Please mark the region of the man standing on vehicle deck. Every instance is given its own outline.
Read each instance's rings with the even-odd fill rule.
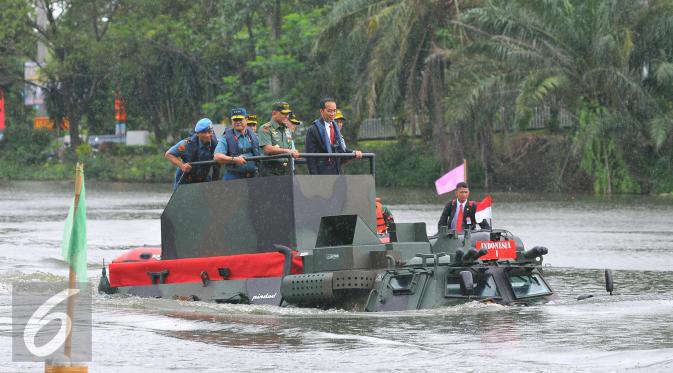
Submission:
[[[293,141],[291,131],[288,127],[289,117],[292,111],[289,104],[285,102],[277,102],[272,105],[271,120],[260,127],[258,131],[259,143],[263,155],[288,154],[295,158],[299,157],[299,152],[292,148]],[[285,175],[290,173],[289,158],[280,158],[262,162],[260,166],[260,171],[262,176],[281,175]]]
[[[456,234],[461,234],[469,226],[474,230],[476,222],[475,214],[477,205],[476,201],[468,201],[469,193],[469,189],[467,183],[463,182],[459,182],[456,186],[455,195],[457,199],[453,199],[446,204],[438,223],[438,231],[440,226],[446,226],[450,229],[455,230]],[[490,229],[489,223],[484,220],[478,223],[482,229]]]
[[[257,119],[257,115],[251,113],[247,115],[247,127],[251,129],[252,131],[256,133],[257,131],[257,127],[258,123]]]
[[[247,112],[245,108],[236,108],[231,111],[230,117],[233,124],[233,128],[227,128],[215,151],[214,159],[221,164],[225,164],[226,171],[222,180],[230,180],[255,177],[257,174],[257,167],[255,161],[247,161],[246,158],[260,155],[258,138],[251,128],[247,127]]]
[[[334,119],[337,112],[337,107],[336,102],[333,98],[327,97],[320,101],[319,107],[321,117],[317,119],[309,126],[306,134],[305,147],[307,153],[353,153],[354,157],[358,159],[362,158],[362,151],[347,149],[342,141],[342,136],[339,128]],[[337,175],[341,173],[341,162],[339,158],[307,158],[307,162],[310,174],[330,174]]]
[[[169,149],[165,154],[165,158],[170,162],[177,167],[173,187],[174,192],[180,184],[185,184],[203,182],[212,180],[210,173],[211,167],[213,170],[213,175],[217,178],[219,174],[219,165],[213,164],[191,166],[190,162],[212,161],[214,152],[218,142],[214,133],[211,120],[207,118],[202,118],[196,123],[193,135],[180,141]]]

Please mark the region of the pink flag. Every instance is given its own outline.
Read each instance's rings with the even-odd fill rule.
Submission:
[[[435,181],[436,190],[438,195],[450,192],[456,189],[456,184],[465,181],[465,163],[462,163],[461,165],[453,169]]]
[[[486,219],[492,219],[492,210],[491,208],[492,204],[492,200],[489,194],[482,201],[477,204],[475,215],[475,219],[477,223],[479,223]]]

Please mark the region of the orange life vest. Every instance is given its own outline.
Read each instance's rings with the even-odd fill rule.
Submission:
[[[379,201],[375,203],[376,207],[376,213],[377,229],[377,233],[384,233],[387,231],[387,227],[383,214],[383,210],[382,205]]]

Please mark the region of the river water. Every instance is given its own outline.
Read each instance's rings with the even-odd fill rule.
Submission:
[[[551,251],[546,257],[548,279],[560,296],[557,302],[540,306],[512,307],[474,303],[444,309],[373,314],[331,310],[297,309],[93,295],[93,362],[89,363],[90,372],[208,372],[311,371],[328,372],[503,371],[602,372],[607,371],[672,372],[673,366],[673,198],[632,196],[616,198],[558,195],[502,194],[493,194],[493,225],[519,234],[527,246],[544,245]],[[11,284],[35,281],[65,281],[68,267],[59,255],[63,224],[72,196],[72,183],[0,182],[0,372],[43,372],[43,364],[11,362]],[[97,285],[103,260],[108,262],[130,247],[160,244],[160,215],[170,195],[168,185],[99,184],[89,183],[87,187],[89,281]],[[417,192],[380,190],[398,222],[424,221],[432,234],[442,207],[439,197]],[[615,295],[604,294],[603,268],[614,268]],[[577,302],[577,295],[592,293],[596,297]],[[473,192],[474,200],[484,195]]]

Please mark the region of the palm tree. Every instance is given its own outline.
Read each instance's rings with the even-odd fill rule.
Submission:
[[[650,119],[650,134],[656,151],[673,149],[673,110],[673,51],[673,1],[667,0],[652,1],[647,13],[641,18],[635,29],[635,34],[639,36],[632,55],[631,65],[641,71],[645,85],[652,91],[658,102],[658,107],[661,111]]]
[[[468,109],[462,110],[463,119],[486,102],[492,102],[492,96],[499,92],[503,95],[513,91],[512,101],[517,122],[527,124],[535,107],[545,103],[555,102],[575,114],[580,125],[573,142],[573,149],[581,154],[583,168],[595,178],[595,190],[603,193],[640,191],[640,187],[636,180],[640,160],[626,153],[626,146],[642,147],[643,125],[655,101],[647,88],[643,85],[640,70],[633,67],[632,60],[636,38],[634,31],[640,21],[652,10],[646,3],[628,0],[541,0],[537,1],[517,0],[492,0],[482,6],[466,11],[459,24],[474,41],[463,50],[463,58],[478,56],[493,59],[498,65],[486,64],[474,74],[477,78],[473,83],[458,89],[467,100]]]
[[[428,119],[421,122],[421,129],[426,138],[434,138],[440,161],[445,168],[463,158],[461,147],[454,144],[444,121],[444,89],[447,61],[443,55],[433,55],[433,50],[440,46],[451,48],[446,34],[450,19],[455,16],[458,2],[454,0],[343,0],[337,3],[329,15],[329,20],[317,43],[316,50],[337,49],[343,53],[333,54],[335,64],[351,63],[354,84],[351,104],[356,122],[367,116],[399,116],[415,127],[417,117]]]

